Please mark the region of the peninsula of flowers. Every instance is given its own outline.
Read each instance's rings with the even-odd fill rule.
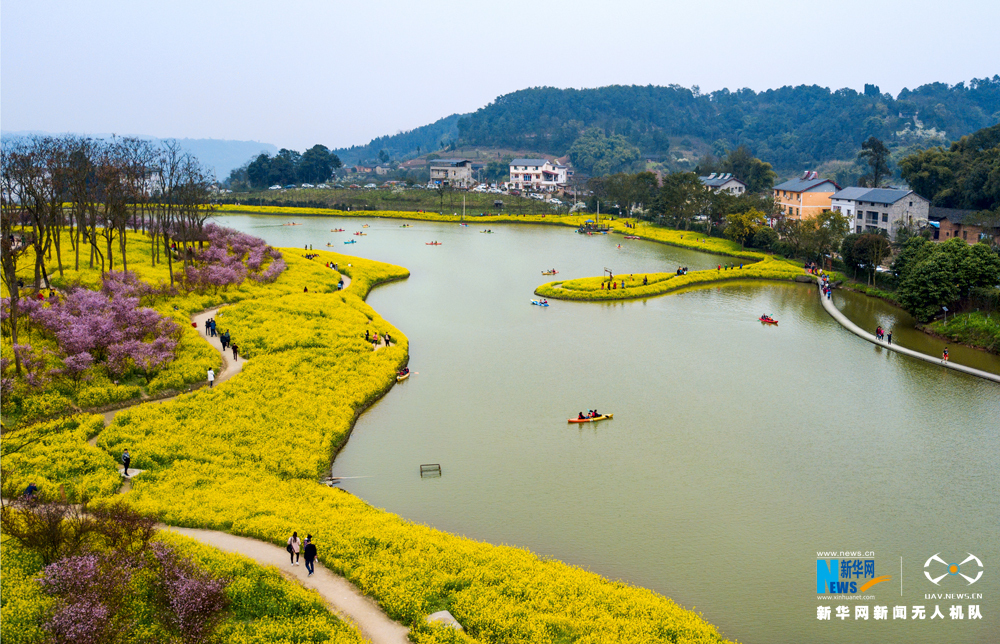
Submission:
[[[535,291],[537,295],[547,298],[580,301],[609,301],[650,297],[664,294],[688,287],[720,282],[749,279],[758,279],[788,281],[804,274],[802,266],[794,262],[768,256],[764,260],[749,264],[729,264],[713,269],[681,273],[624,274],[612,277],[593,277],[551,282],[539,286]]]
[[[371,287],[409,275],[402,267],[316,250],[306,257],[292,249],[282,249],[287,268],[273,283],[248,285],[216,294],[192,292],[163,301],[184,315],[229,301],[216,317],[252,356],[239,375],[212,389],[203,388],[163,404],[135,406],[118,414],[112,424],[97,435],[97,449],[108,456],[130,449],[133,467],[144,470],[124,497],[131,508],[154,515],[167,524],[214,529],[282,544],[293,529],[313,534],[324,565],[352,581],[390,616],[408,626],[414,642],[638,642],[642,641],[723,642],[717,630],[698,615],[651,591],[631,586],[516,548],[482,543],[410,522],[318,481],[329,472],[330,461],[349,436],[356,417],[395,384],[395,375],[408,359],[408,339],[363,301]],[[441,609],[448,609],[465,628],[464,633],[426,623],[426,616]],[[397,343],[375,350],[365,339],[365,331],[389,332]],[[328,267],[335,263],[353,280],[346,290],[338,291],[339,273]],[[98,476],[91,489],[102,488]],[[70,478],[63,472],[51,480]]]

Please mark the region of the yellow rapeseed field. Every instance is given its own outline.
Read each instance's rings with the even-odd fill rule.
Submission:
[[[139,511],[154,513],[168,524],[223,530],[281,545],[293,530],[313,534],[323,564],[347,578],[380,604],[387,614],[410,627],[414,641],[547,642],[721,642],[719,632],[700,616],[651,591],[617,582],[518,548],[491,545],[412,523],[317,481],[329,471],[330,460],[347,439],[357,415],[389,389],[408,356],[407,338],[362,300],[372,286],[408,275],[404,268],[318,251],[311,261],[293,249],[282,249],[289,268],[275,283],[224,294],[230,303],[217,317],[220,328],[227,329],[250,356],[240,375],[212,389],[201,389],[161,405],[146,404],[124,411],[98,436],[97,447],[112,455],[130,448],[133,466],[148,471],[136,477],[126,500]],[[466,635],[426,624],[427,614],[446,608],[466,627]],[[196,295],[163,302],[188,314],[220,301]],[[364,339],[365,331],[389,332],[397,344],[375,350]],[[344,292],[334,290],[340,275],[324,265],[336,261],[353,282]]]

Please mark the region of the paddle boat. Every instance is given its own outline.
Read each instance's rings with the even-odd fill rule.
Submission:
[[[348,240],[350,241],[345,241],[344,244],[353,244],[357,243],[357,240]]]
[[[466,227],[469,225],[466,223],[459,223],[460,226]]]
[[[775,319],[765,315],[760,317],[759,320],[761,323],[768,324],[778,325],[778,321]]]
[[[356,236],[365,236],[368,234],[361,231],[356,231],[358,232],[352,233]]]
[[[427,245],[431,245],[433,246],[442,245],[442,242],[434,241],[432,242],[428,242],[424,244]]]
[[[634,235],[626,235],[625,234],[624,239],[629,240],[637,240],[642,239],[638,236]]]
[[[568,419],[568,423],[582,423],[595,422],[613,418],[613,414],[604,414],[595,417],[579,418],[574,418]]]
[[[409,378],[410,374],[411,373],[407,370],[408,371],[398,373],[396,377],[397,382],[401,382]]]
[[[548,307],[549,303],[545,300],[531,300],[531,304],[544,307]]]
[[[554,269],[550,270],[546,270],[541,272],[542,275],[553,275],[558,274],[558,271]]]
[[[399,227],[404,228],[408,228],[413,226],[410,224],[404,224]]]
[[[484,230],[479,232],[487,234],[493,234],[494,231],[490,230]]]
[[[363,224],[362,228],[366,228],[371,227],[368,224]]]
[[[346,229],[338,228],[336,229],[331,229],[331,232],[344,232],[345,230]]]

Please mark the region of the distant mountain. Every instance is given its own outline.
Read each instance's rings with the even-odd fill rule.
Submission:
[[[278,150],[275,145],[262,142],[213,139],[185,139],[176,139],[183,149],[197,158],[203,165],[214,170],[217,178],[222,180],[229,176],[231,170],[240,166],[261,153],[276,154]],[[39,131],[21,131],[13,132],[3,131],[2,138],[33,135],[46,136],[58,136],[51,133]],[[99,139],[111,138],[112,134],[97,134],[79,135]],[[144,135],[128,135],[156,142],[167,140]]]
[[[367,144],[333,150],[345,165],[351,165],[364,161],[377,162],[379,153],[384,150],[389,157],[396,160],[404,160],[440,149],[458,138],[458,120],[466,115],[453,114],[428,125],[394,135],[378,137]]]
[[[382,149],[398,161],[444,147],[442,141],[464,146],[528,150],[562,157],[586,128],[597,127],[609,134],[621,134],[641,151],[643,158],[670,161],[671,144],[676,151],[713,150],[717,155],[743,144],[785,176],[837,160],[853,162],[863,140],[876,135],[899,153],[947,143],[979,129],[1000,122],[1000,75],[953,85],[935,83],[901,91],[897,97],[881,93],[877,86],[867,84],[863,92],[814,86],[785,87],[758,92],[747,89],[702,94],[679,86],[611,86],[594,89],[531,88],[498,97],[494,102],[466,116],[455,115],[405,133],[377,138],[367,145],[335,150],[345,163],[376,159]]]

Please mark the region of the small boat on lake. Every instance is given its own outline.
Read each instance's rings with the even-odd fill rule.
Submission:
[[[568,419],[568,423],[580,423],[595,422],[613,418],[613,414],[604,414],[595,417],[579,418],[574,418]]]
[[[770,316],[762,316],[758,319],[761,323],[768,324],[778,325],[778,321]]]
[[[558,274],[558,271],[554,269],[550,270],[546,270],[541,272],[542,275],[553,275]]]
[[[466,223],[459,223],[460,226],[466,227],[469,225]]]
[[[429,245],[436,246],[438,245],[442,245],[442,242],[434,241],[432,242],[428,242],[424,244]]]
[[[545,300],[531,300],[531,304],[538,306],[547,307],[549,306],[549,303]]]
[[[629,240],[637,240],[642,239],[638,236],[634,235],[626,235],[625,234],[624,239]]]
[[[404,228],[414,227],[410,224],[404,224],[399,227]]]
[[[365,236],[368,234],[361,231],[356,231],[358,232],[352,233],[356,236]]]
[[[396,378],[397,382],[401,382],[409,378],[411,372],[407,371],[404,373],[399,373]]]
[[[363,227],[364,228],[371,227],[367,224],[363,224],[362,228]]]
[[[331,232],[345,232],[345,229],[339,228],[335,229],[331,229]]]
[[[357,243],[357,240],[348,240],[350,241],[345,241],[344,244],[353,244]]]

